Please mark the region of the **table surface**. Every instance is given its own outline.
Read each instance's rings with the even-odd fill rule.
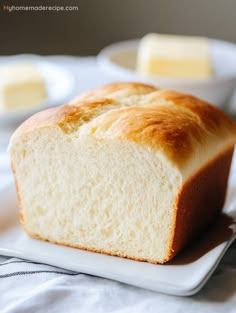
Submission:
[[[213,276],[202,290],[196,295],[189,297],[177,297],[160,294],[119,283],[86,275],[62,277],[60,281],[46,277],[38,282],[38,287],[33,280],[24,285],[24,296],[21,291],[23,282],[19,276],[11,279],[0,280],[0,295],[6,293],[5,301],[1,302],[2,298],[0,297],[1,312],[43,312],[57,312],[64,311],[66,307],[68,312],[163,312],[189,312],[193,313],[198,312],[236,312],[236,243],[231,246]],[[76,82],[74,92],[69,96],[72,98],[85,91],[105,84],[114,81],[98,68],[95,57],[87,57],[49,56],[47,60],[63,65],[73,73]],[[6,151],[8,141],[12,133],[17,125],[2,129],[0,124],[0,189],[12,179],[8,157]],[[51,284],[48,292],[35,298],[35,292],[30,298],[32,288],[46,288],[46,284]],[[236,116],[236,95],[227,107],[230,114]],[[0,256],[0,278],[6,268],[7,264],[10,260]],[[16,295],[20,298],[25,298],[28,292],[27,300],[24,300],[24,306],[22,306],[22,302],[17,302],[15,306],[8,303],[15,303]],[[65,287],[62,296],[60,290],[62,280]],[[41,266],[36,264],[35,269]],[[0,62],[4,60],[4,58],[0,58]],[[79,291],[84,296],[80,296]]]

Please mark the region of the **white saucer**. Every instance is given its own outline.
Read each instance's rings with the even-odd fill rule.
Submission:
[[[0,57],[0,65],[5,65],[9,63],[21,61],[25,61],[34,63],[42,74],[44,78],[46,83],[47,95],[47,99],[43,102],[32,108],[28,108],[23,110],[8,112],[0,112],[0,126],[4,126],[13,123],[19,123],[38,111],[54,106],[62,104],[69,100],[74,87],[74,79],[71,73],[63,67],[56,64],[52,62],[47,61],[44,57],[33,55],[29,55],[20,55],[5,57]]]
[[[142,82],[156,86],[163,89],[176,90],[182,92],[189,93],[221,107],[231,97],[236,86],[236,45],[232,43],[219,40],[209,39],[210,44],[211,60],[213,71],[213,75],[209,78],[205,79],[160,77],[156,76],[150,77],[138,74],[136,70],[136,61],[138,48],[140,40],[132,40],[115,43],[103,49],[98,56],[98,63],[103,71],[117,81],[135,81]]]

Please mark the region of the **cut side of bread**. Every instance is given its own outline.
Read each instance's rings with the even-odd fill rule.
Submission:
[[[220,110],[194,97],[170,91],[158,90],[154,87],[135,83],[122,83],[109,85],[81,96],[70,104],[38,113],[21,125],[12,137],[9,148],[18,194],[22,223],[27,233],[33,237],[68,246],[154,263],[164,263],[172,258],[221,211],[224,201],[229,170],[236,137],[236,128],[234,123]]]

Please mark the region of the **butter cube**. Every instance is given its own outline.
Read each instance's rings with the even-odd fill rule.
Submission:
[[[33,64],[29,63],[16,63],[10,65],[4,66],[0,71],[0,111],[7,112],[29,108],[33,107],[37,105],[41,102],[45,100],[46,96],[46,88],[45,84],[44,79],[37,67]]]
[[[199,37],[180,36],[156,34],[148,34],[142,39],[138,50],[137,63],[137,69],[138,73],[148,76],[179,77],[186,78],[184,77],[195,78],[208,78],[211,74],[210,50],[209,43],[207,38]]]

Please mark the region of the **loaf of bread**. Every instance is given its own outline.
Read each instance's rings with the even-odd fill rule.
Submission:
[[[192,96],[171,91],[161,90],[151,86],[137,83],[116,83],[94,90],[63,106],[49,109],[36,114],[23,123],[16,131],[11,140],[9,149],[18,195],[21,219],[24,228],[30,236],[59,244],[152,263],[163,263],[171,259],[221,211],[224,202],[230,165],[236,139],[236,127],[234,122],[219,109]]]

